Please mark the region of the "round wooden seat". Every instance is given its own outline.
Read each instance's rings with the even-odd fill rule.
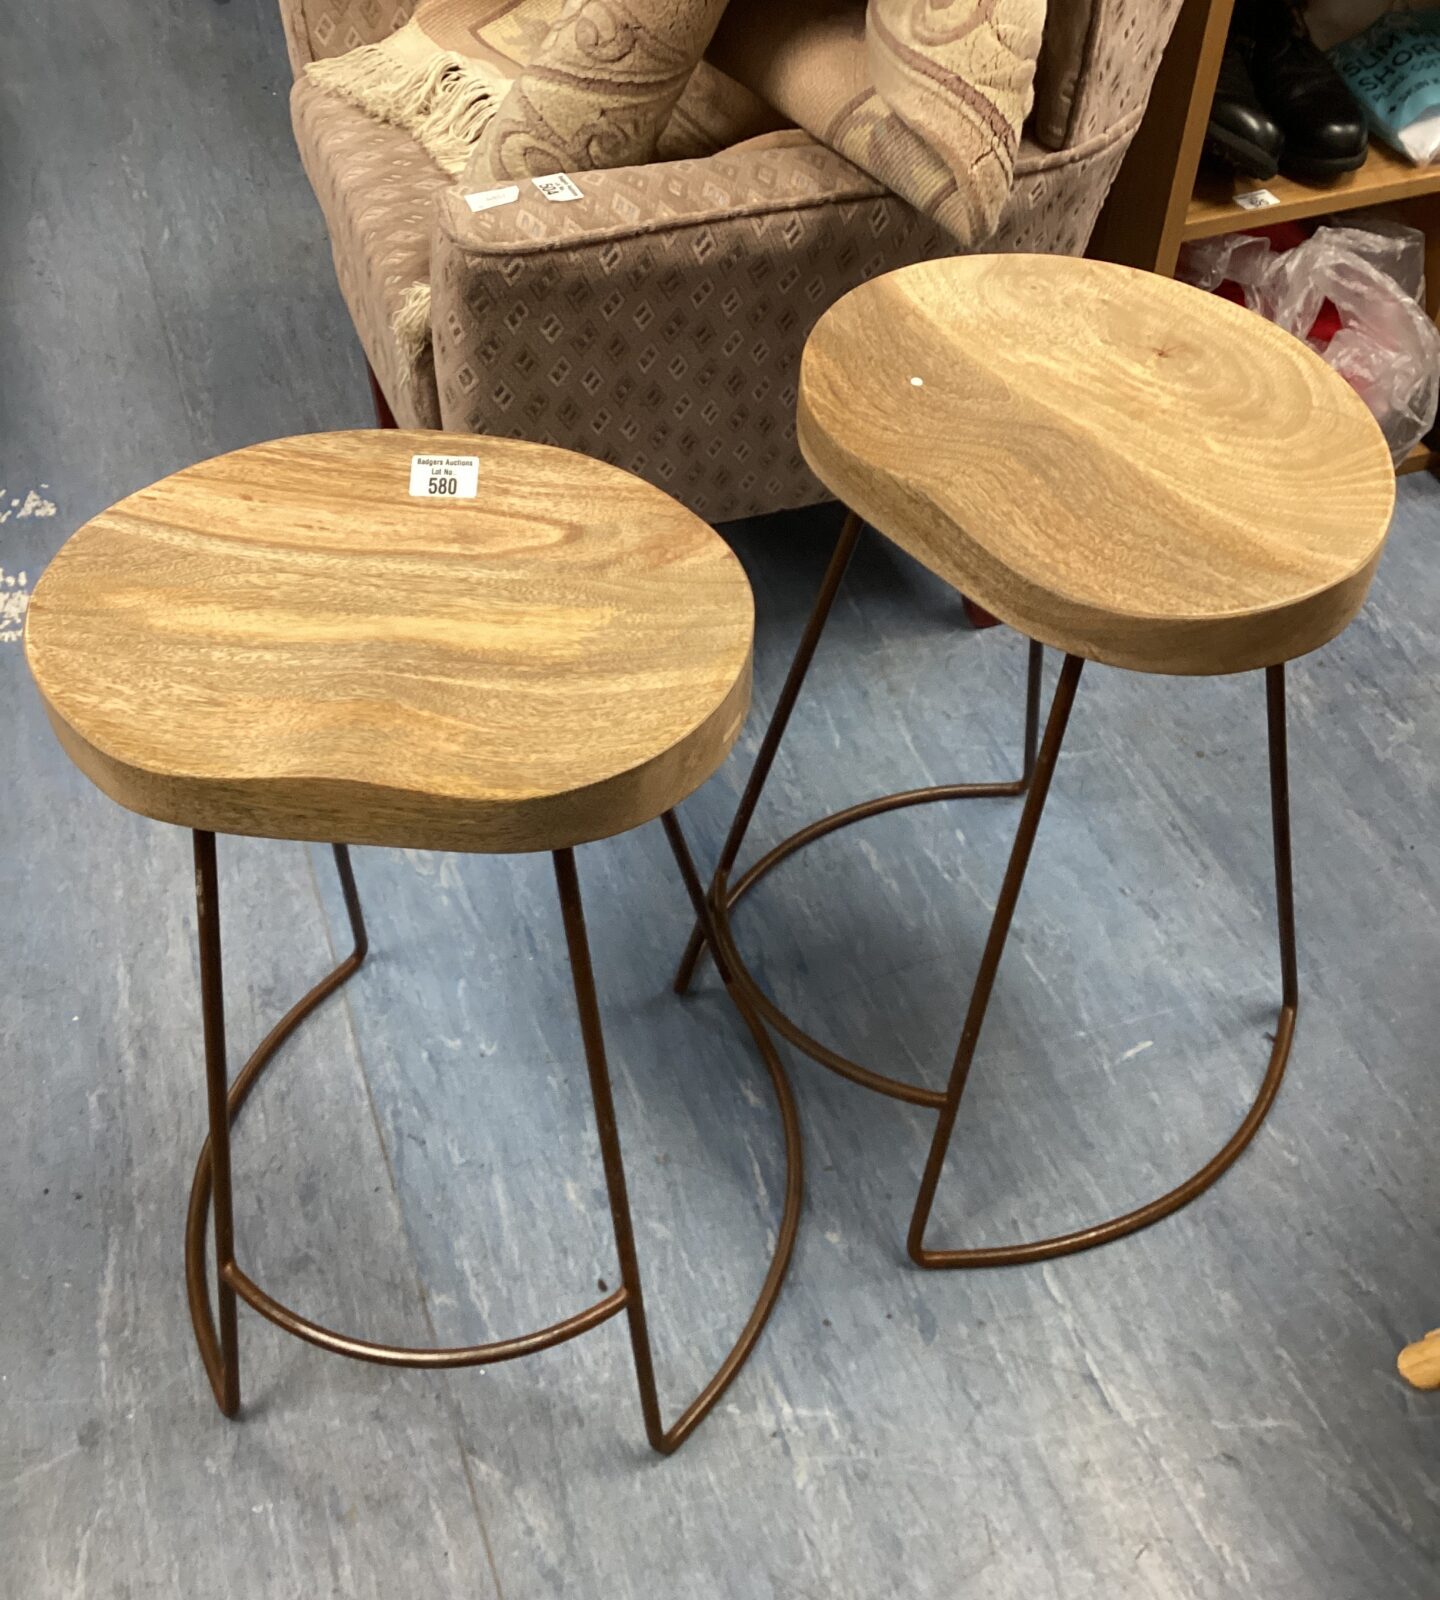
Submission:
[[[74,761],[109,796],[138,813],[198,830],[467,851],[552,850],[614,834],[660,816],[707,779],[732,747],[749,701],[753,606],[741,565],[710,527],[650,485],[607,465],[547,446],[430,432],[363,431],[280,440],[237,451],[182,471],[119,502],[73,535],[32,595],[26,632],[29,662],[59,736]],[[478,498],[429,500],[409,494],[412,454],[479,456]]]
[[[1164,278],[1108,264],[1047,256],[950,258],[909,267],[855,289],[822,316],[805,349],[799,395],[799,441],[807,462],[831,490],[886,537],[1027,636],[1085,658],[1143,671],[1194,674],[1229,673],[1284,662],[1324,644],[1348,623],[1364,599],[1391,516],[1395,477],[1382,434],[1359,396],[1302,343],[1244,308]]]

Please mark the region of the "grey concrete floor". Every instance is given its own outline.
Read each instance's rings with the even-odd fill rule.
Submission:
[[[1141,1237],[1054,1265],[979,1275],[918,1275],[900,1247],[929,1121],[794,1061],[811,1161],[808,1212],[789,1287],[752,1365],[685,1451],[664,1463],[646,1453],[621,1325],[520,1365],[434,1377],[336,1362],[242,1312],[243,1420],[218,1416],[190,1341],[181,1274],[182,1212],[204,1120],[187,839],[115,809],[69,768],[43,721],[17,642],[24,593],[67,533],[117,496],[199,456],[277,433],[365,422],[363,375],[288,131],[279,23],[261,0],[79,0],[14,16],[1,62],[0,747],[0,1593],[10,1600],[160,1596],[849,1597],[1265,1597],[1274,1600],[1434,1600],[1440,1593],[1440,1397],[1405,1390],[1392,1370],[1399,1344],[1440,1321],[1437,830],[1440,485],[1409,479],[1370,607],[1344,638],[1291,674],[1303,1008],[1290,1077],[1254,1149],[1211,1195]],[[309,1313],[381,1339],[476,1341],[542,1323],[581,1306],[615,1270],[546,863],[359,851],[356,864],[375,942],[371,965],[288,1049],[238,1129],[240,1256],[253,1275]],[[981,1241],[1084,1222],[1160,1191],[1221,1143],[1259,1082],[1276,991],[1260,681],[1175,682],[1088,672],[937,1211],[936,1238]],[[686,1004],[665,987],[687,918],[657,829],[581,852],[664,1389],[672,1414],[727,1344],[760,1274],[779,1199],[778,1143],[760,1072],[710,976]],[[768,983],[814,1027],[888,1069],[936,1081],[946,1066],[1016,810],[982,802],[889,816],[784,868],[737,923]],[[755,830],[758,845],[827,808],[888,787],[1007,772],[1018,741],[1023,644],[964,626],[956,599],[876,541],[859,558]],[[229,1017],[237,1055],[326,964],[344,923],[323,850],[222,840]],[[701,858],[712,859],[834,532],[832,511],[731,530],[759,594],[758,707],[743,748],[684,812]]]

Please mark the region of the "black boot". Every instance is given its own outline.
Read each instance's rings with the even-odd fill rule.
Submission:
[[[1281,129],[1260,103],[1249,66],[1253,40],[1233,28],[1223,55],[1207,129],[1204,152],[1217,165],[1263,181],[1277,175],[1283,140]]]
[[[1303,179],[1328,179],[1361,167],[1369,149],[1366,117],[1323,52],[1310,41],[1302,16],[1288,0],[1241,0],[1236,9],[1235,30],[1245,29],[1254,40],[1249,65],[1259,100],[1284,133],[1282,167],[1286,174]]]

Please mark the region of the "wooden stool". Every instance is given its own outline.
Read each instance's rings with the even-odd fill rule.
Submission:
[[[656,489],[617,469],[549,447],[467,436],[373,431],[282,440],[228,454],[176,474],[122,501],[74,534],[34,591],[26,631],[29,663],[62,746],[97,787],[130,810],[193,830],[210,1133],[194,1174],[185,1245],[189,1302],[200,1351],[222,1412],[238,1412],[237,1297],[292,1334],[335,1353],[398,1366],[453,1367],[502,1361],[546,1349],[626,1312],[648,1441],[661,1453],[676,1449],[717,1401],[753,1348],[775,1302],[792,1252],[801,1198],[801,1148],[794,1103],[777,1054],[746,1002],[736,997],[773,1082],[784,1134],[788,1186],[770,1270],[738,1340],[706,1386],[668,1430],[662,1422],[573,846],[661,819],[694,907],[708,926],[704,895],[672,809],[717,769],[737,737],[750,697],[753,602],[740,564],[709,527]],[[583,1311],[532,1333],[480,1346],[437,1349],[380,1345],[318,1326],[272,1298],[237,1265],[232,1214],[230,1125],[278,1046],[365,958],[366,936],[346,843],[476,852],[552,852],[620,1266],[620,1287]],[[227,1087],[215,833],[336,842],[334,853],[355,942],[353,953],[286,1013]],[[464,484],[452,473],[411,481],[412,455],[478,457],[478,498],[426,492]],[[205,1221],[212,1194],[219,1317],[217,1335],[205,1270]]]
[[[1397,1367],[1402,1376],[1415,1388],[1425,1390],[1440,1390],[1440,1329],[1436,1329],[1404,1348],[1397,1359]]]
[[[1051,257],[998,256],[941,260],[904,269],[853,290],[822,317],[804,351],[799,398],[799,443],[814,472],[851,508],[720,859],[710,896],[715,939],[730,979],[784,1036],[816,1060],[866,1087],[940,1113],[908,1233],[908,1254],[922,1267],[1001,1265],[1042,1259],[1101,1244],[1159,1220],[1205,1190],[1243,1151],[1274,1100],[1289,1052],[1298,1002],[1293,923],[1283,664],[1334,638],[1361,607],[1384,541],[1395,487],[1383,437],[1359,397],[1304,345],[1246,310],[1185,286],[1123,267]],[[1230,1140],[1200,1171],[1159,1199],[1106,1222],[1037,1241],[980,1249],[928,1249],[925,1228],[1084,661],[1148,672],[1201,675],[1265,669],[1283,1004],[1267,1072],[1256,1100]],[[933,800],[1023,793],[1026,801],[945,1090],[893,1079],[846,1057],[803,1030],[760,990],[735,945],[729,911],[762,877],[797,849],[858,819]],[[740,847],[864,520],[932,571],[1031,639],[1024,772],[1014,783],[954,785],[885,796],[824,818],[787,839],[731,883]],[[1038,757],[1039,684],[1043,644],[1066,653]],[[675,980],[683,991],[709,935],[697,926]]]

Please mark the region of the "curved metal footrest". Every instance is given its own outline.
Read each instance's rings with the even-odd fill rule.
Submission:
[[[946,1104],[947,1092],[888,1076],[844,1056],[800,1027],[760,986],[737,947],[729,913],[760,880],[803,847],[851,823],[903,807],[933,802],[1024,792],[1020,785],[950,785],[881,797],[837,812],[796,832],[754,863],[731,888],[721,872],[712,886],[710,907],[717,948],[740,994],[775,1031],[813,1059],[859,1085],[901,1101],[938,1110]],[[1247,1113],[1223,1148],[1193,1175],[1158,1198],[1109,1221],[1040,1240],[995,1247],[911,1252],[916,1264],[930,1269],[1014,1265],[1044,1260],[1102,1245],[1152,1225],[1190,1202],[1221,1177],[1252,1141],[1276,1097],[1287,1065],[1297,1014],[1295,1005],[1281,1006],[1266,1074]]]
[[[1247,1113],[1224,1146],[1191,1176],[1155,1200],[1101,1223],[1037,1240],[975,1249],[929,1249],[922,1241],[945,1157],[1083,665],[1074,656],[1067,658],[1037,761],[1026,758],[1026,778],[1007,784],[948,785],[881,796],[814,821],[769,850],[731,886],[723,857],[709,895],[710,926],[683,959],[675,986],[683,990],[693,970],[695,949],[713,949],[730,988],[776,1031],[812,1059],[867,1089],[940,1113],[907,1240],[908,1255],[920,1267],[940,1269],[1026,1264],[1092,1248],[1145,1228],[1183,1207],[1215,1183],[1249,1145],[1273,1104],[1288,1062],[1298,1009],[1291,868],[1283,667],[1269,668],[1266,674],[1271,789],[1283,994],[1267,1070]],[[889,1076],[844,1056],[801,1027],[762,989],[737,946],[730,917],[735,905],[774,868],[804,847],[848,825],[893,810],[932,802],[1022,794],[1025,804],[947,1087],[937,1090]],[[746,796],[751,810],[759,786]]]
[[[429,1369],[444,1369],[501,1362],[543,1350],[591,1330],[624,1309],[628,1296],[623,1286],[595,1304],[546,1328],[505,1340],[464,1347],[427,1347],[381,1344],[346,1335],[312,1321],[272,1297],[233,1263],[221,1269],[219,1278],[256,1311],[287,1332],[327,1351],[378,1364]],[[205,1239],[212,1183],[211,1144],[207,1137],[196,1167],[186,1228],[186,1276],[190,1310],[198,1345],[217,1399],[222,1405],[222,1363],[205,1272]],[[231,1090],[227,1104],[231,1122],[278,1047],[298,1023],[361,964],[353,955],[298,1003],[249,1060]]]
[[[1100,1224],[1037,1240],[1014,1244],[966,1249],[929,1249],[921,1245],[910,1250],[911,1260],[925,1269],[945,1269],[1023,1265],[1075,1253],[1112,1242],[1150,1226],[1186,1206],[1214,1184],[1229,1169],[1249,1145],[1265,1119],[1278,1092],[1287,1065],[1297,1014],[1296,1006],[1286,1005],[1280,1011],[1266,1074],[1248,1111],[1226,1144],[1198,1171],[1157,1199]]]
[[[882,796],[852,806],[815,821],[779,843],[747,869],[732,888],[723,869],[716,871],[709,898],[716,945],[729,967],[736,986],[767,1024],[810,1058],[863,1087],[901,1101],[934,1109],[944,1104],[945,1092],[903,1080],[866,1067],[822,1042],[787,1015],[759,985],[738,948],[731,925],[730,911],[767,875],[801,849],[849,825],[896,810],[936,802],[981,798],[1011,798],[1024,795],[1027,779],[998,783],[945,785]]]
[[[218,983],[218,926],[214,906],[212,837],[199,876],[202,935],[202,992],[206,999],[207,1063],[211,1070],[212,1132],[202,1146],[192,1182],[185,1237],[186,1292],[198,1347],[218,1406],[231,1417],[239,1410],[238,1376],[234,1359],[233,1301],[237,1297],[286,1332],[330,1352],[377,1364],[426,1369],[445,1369],[497,1363],[537,1353],[590,1331],[624,1311],[628,1314],[647,1434],[654,1449],[667,1455],[679,1447],[719,1400],[751,1353],[776,1303],[793,1254],[803,1197],[803,1155],[797,1108],[779,1053],[753,1011],[738,992],[731,995],[756,1044],[771,1081],[782,1126],[786,1172],[785,1195],[779,1229],[767,1273],[742,1330],[715,1373],[668,1429],[661,1422],[612,1106],[576,876],[569,851],[557,853],[557,871],[606,1170],[622,1267],[622,1285],[599,1301],[547,1327],[511,1338],[472,1346],[429,1347],[382,1344],[342,1333],[308,1319],[268,1294],[230,1258],[218,1262],[222,1320],[218,1333],[206,1270],[206,1233],[215,1187],[217,1125],[225,1146],[222,1170],[228,1171],[228,1132],[267,1066],[296,1027],[361,967],[368,943],[347,851],[334,848],[355,942],[354,950],[287,1012],[252,1054],[223,1095],[223,1121],[216,1125],[216,1074],[223,1069],[223,1022],[215,994],[203,988],[207,977]],[[693,904],[708,923],[702,891],[676,820],[668,814],[662,819]],[[231,1239],[227,1191],[223,1232]]]
[[[295,1336],[333,1353],[378,1364],[431,1369],[441,1369],[498,1363],[536,1353],[576,1337],[610,1319],[625,1307],[629,1294],[623,1286],[581,1312],[529,1334],[473,1346],[451,1347],[397,1346],[362,1340],[333,1330],[305,1318],[271,1297],[238,1267],[229,1267],[222,1274],[224,1279],[250,1306],[276,1325]]]

